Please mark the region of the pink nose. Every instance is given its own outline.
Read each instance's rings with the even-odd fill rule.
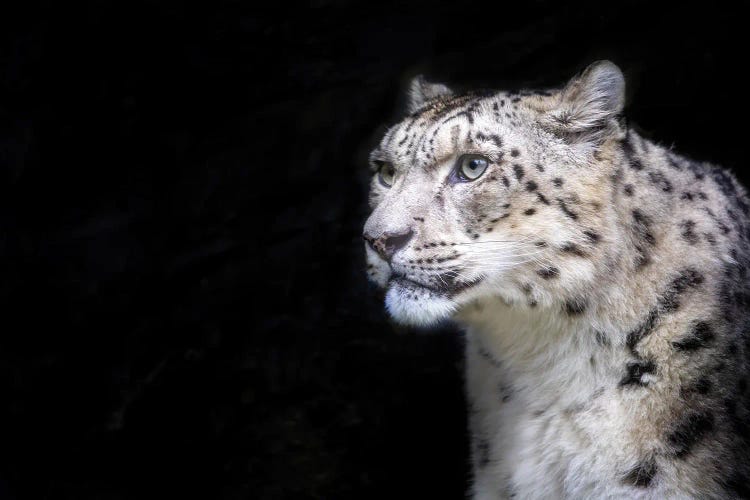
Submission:
[[[413,232],[410,228],[404,231],[395,233],[387,232],[378,237],[374,237],[366,233],[363,236],[368,245],[375,251],[385,260],[390,262],[393,256],[398,250],[402,248],[410,241],[413,236]]]

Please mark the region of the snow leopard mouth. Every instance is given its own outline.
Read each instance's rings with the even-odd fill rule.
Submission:
[[[427,291],[433,294],[445,297],[451,298],[472,287],[480,283],[483,278],[478,278],[474,280],[466,282],[462,281],[456,281],[454,277],[441,276],[441,284],[438,286],[422,283],[408,278],[401,274],[393,274],[389,281],[389,288],[395,285],[408,291]]]

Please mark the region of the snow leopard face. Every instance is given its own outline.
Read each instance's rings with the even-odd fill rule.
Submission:
[[[593,65],[562,89],[548,92],[478,92],[454,94],[444,85],[425,83],[419,76],[411,84],[409,116],[389,129],[369,158],[374,174],[371,182],[370,205],[373,210],[364,227],[369,278],[386,290],[386,308],[397,321],[425,326],[449,317],[475,300],[491,296],[521,307],[560,307],[572,314],[581,313],[586,306],[580,300],[595,283],[594,255],[601,251],[607,238],[608,177],[616,175],[606,158],[608,142],[622,138],[618,118],[624,103],[624,79],[617,66],[603,61]]]

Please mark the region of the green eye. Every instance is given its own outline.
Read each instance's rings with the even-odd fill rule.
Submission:
[[[488,165],[488,160],[482,156],[476,155],[463,155],[459,160],[458,174],[463,180],[472,181],[480,177],[485,171]]]
[[[381,183],[382,184],[387,187],[391,187],[393,183],[395,175],[395,169],[391,163],[383,163],[380,167],[378,171],[378,176]]]

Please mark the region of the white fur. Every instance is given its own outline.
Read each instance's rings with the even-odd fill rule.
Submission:
[[[428,326],[433,325],[439,320],[450,317],[457,307],[455,303],[448,298],[428,292],[424,292],[417,298],[409,298],[399,286],[393,286],[386,292],[385,305],[390,315],[397,321],[403,324],[418,326]]]

